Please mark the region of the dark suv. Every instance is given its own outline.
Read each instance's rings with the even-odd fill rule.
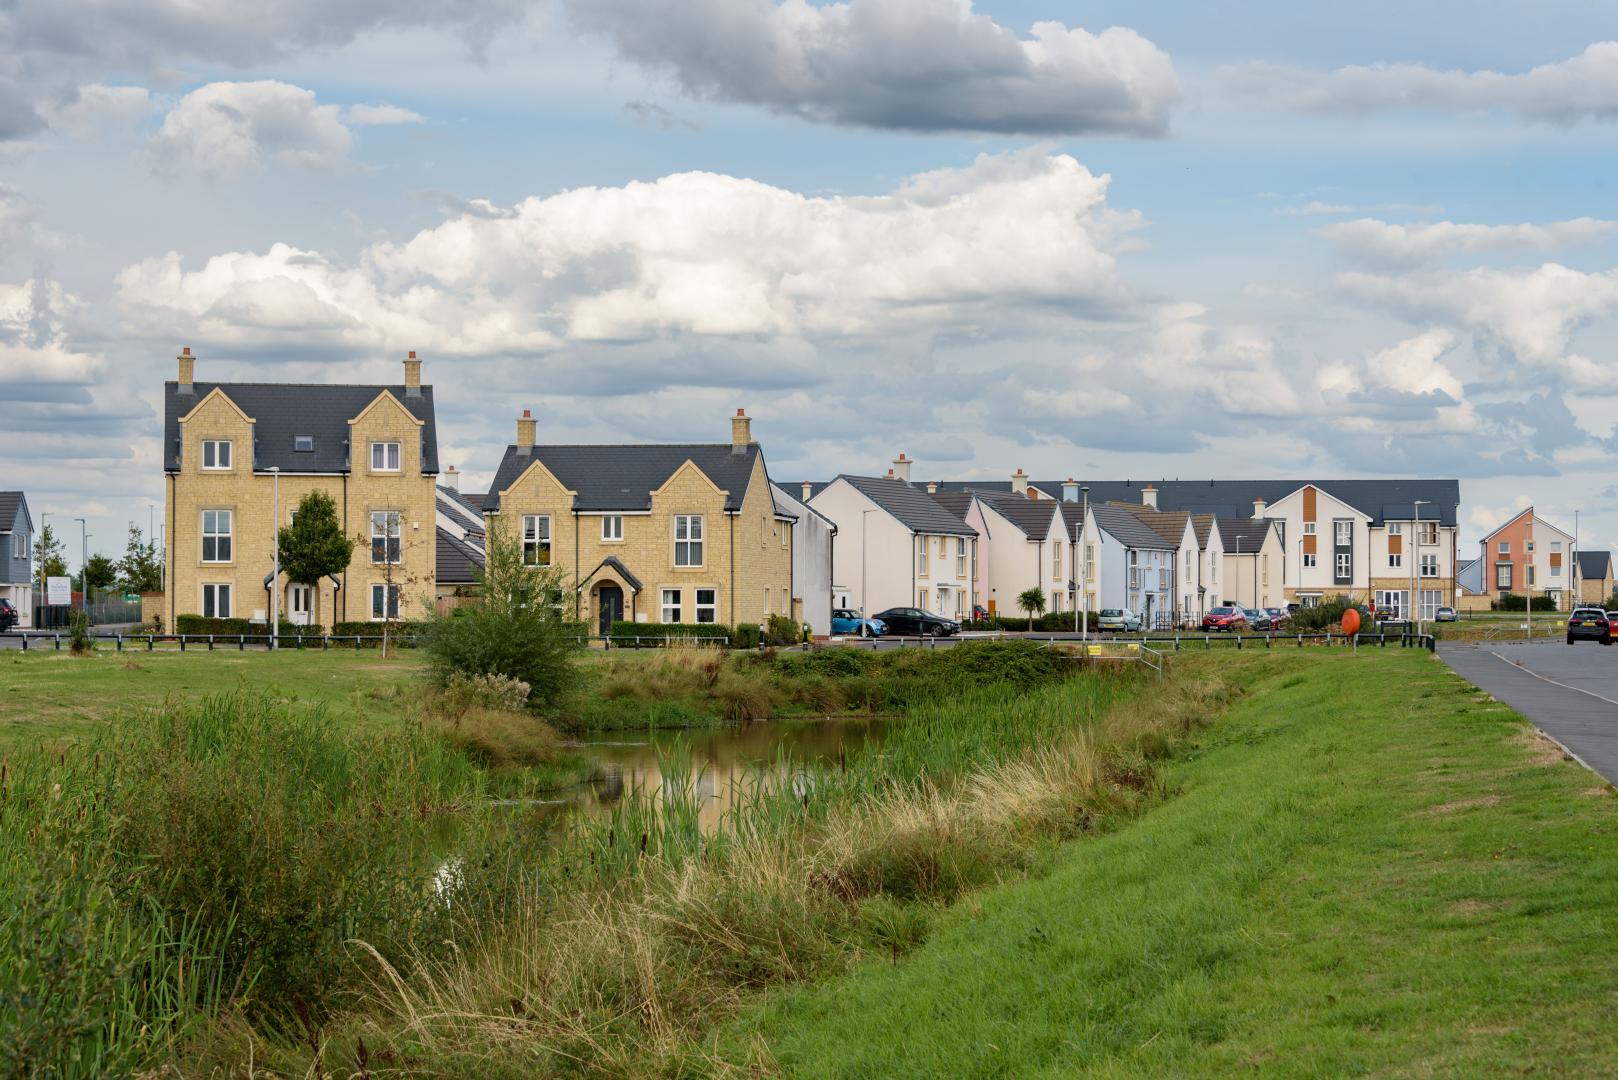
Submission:
[[[19,619],[18,612],[10,600],[6,599],[0,599],[0,632],[8,632],[15,627]]]
[[[959,623],[916,608],[892,608],[877,614],[874,618],[885,624],[890,634],[927,636],[950,636],[960,631]]]
[[[1612,620],[1609,613],[1600,608],[1576,608],[1571,614],[1567,622],[1566,639],[1567,644],[1572,644],[1578,640],[1593,640],[1609,647],[1612,643]]]

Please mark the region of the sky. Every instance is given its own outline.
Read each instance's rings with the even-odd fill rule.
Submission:
[[[482,491],[526,407],[545,442],[724,441],[735,409],[746,408],[776,479],[880,472],[903,450],[917,480],[1073,476],[1090,479],[1414,476],[1460,478],[1463,549],[1527,504],[1595,548],[1618,545],[1618,6],[1602,1],[1347,4],[722,0],[0,0],[0,468],[61,531],[76,565],[83,517],[90,552],[121,553],[128,525],[162,517],[161,388],[187,345],[204,381],[400,382],[404,354],[417,349],[439,408],[440,458]]]

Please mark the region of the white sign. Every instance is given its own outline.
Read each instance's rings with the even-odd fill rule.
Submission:
[[[51,576],[46,579],[47,606],[68,606],[72,604],[71,578],[66,576]]]

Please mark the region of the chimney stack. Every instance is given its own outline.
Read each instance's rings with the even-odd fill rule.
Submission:
[[[1013,493],[1026,496],[1028,491],[1028,478],[1026,473],[1019,467],[1012,475],[1011,484]]]
[[[1261,496],[1254,499],[1253,510],[1253,518],[1263,518],[1266,507],[1266,502]]]
[[[416,351],[410,350],[404,364],[404,384],[407,396],[419,398],[421,389],[421,361],[417,358]]]
[[[445,471],[443,476],[444,486],[454,491],[459,491],[459,480],[460,472],[456,466],[450,464]]]
[[[937,494],[939,487],[938,482],[934,481],[929,481],[926,486],[927,494]]]
[[[742,408],[738,408],[735,415],[731,420],[731,444],[733,453],[743,453],[753,442],[750,429],[751,422]]]
[[[809,502],[813,495],[813,488],[811,482],[804,481],[801,486],[801,501],[806,504]]]
[[[1158,508],[1158,503],[1157,492],[1154,486],[1148,483],[1143,486],[1141,494],[1143,505],[1155,510]]]
[[[536,441],[536,433],[537,421],[532,417],[530,409],[524,409],[522,415],[517,421],[516,447],[519,454],[525,455],[529,454]]]
[[[910,479],[911,461],[906,457],[905,453],[901,451],[893,463],[892,473],[898,479],[908,483]]]
[[[894,469],[890,467],[887,471],[885,478],[890,479],[896,479]]]
[[[178,357],[178,388],[180,393],[189,394],[193,393],[194,373],[194,360],[190,347],[185,346]]]
[[[1070,477],[1064,483],[1062,487],[1062,498],[1064,502],[1080,502],[1080,497],[1079,488],[1076,480]]]

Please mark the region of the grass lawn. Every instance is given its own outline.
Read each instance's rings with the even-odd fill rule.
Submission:
[[[77,659],[66,653],[0,651],[0,747],[35,739],[54,741],[79,738],[128,709],[159,705],[172,696],[194,697],[246,688],[272,690],[299,701],[324,703],[334,716],[360,724],[384,725],[414,713],[401,707],[401,694],[408,698],[421,665],[416,653],[407,650],[384,662],[375,650],[248,652],[114,652],[104,644],[94,655]]]
[[[1249,692],[1168,770],[1178,795],[1113,832],[1067,844],[1048,875],[976,895],[943,914],[926,945],[897,963],[870,962],[845,978],[772,995],[714,1043],[730,1059],[771,1059],[785,1074],[811,1076],[1220,1076],[1249,1071],[1281,1075],[1479,1076],[1513,1074],[1610,1075],[1618,1058],[1618,799],[1610,788],[1533,736],[1519,716],[1475,691],[1425,652],[1311,652],[1184,654],[1177,663],[1235,665]]]

